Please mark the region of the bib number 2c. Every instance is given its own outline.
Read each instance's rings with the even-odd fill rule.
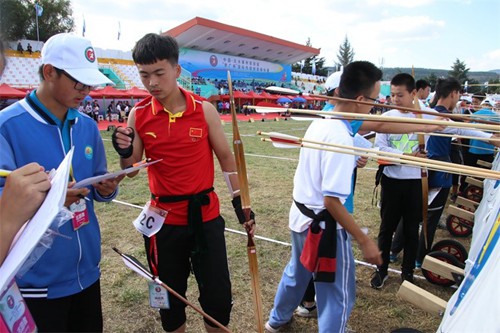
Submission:
[[[161,228],[164,222],[168,212],[162,209],[155,207],[150,206],[150,202],[147,202],[140,214],[133,223],[134,226],[139,232],[148,237],[155,235]]]

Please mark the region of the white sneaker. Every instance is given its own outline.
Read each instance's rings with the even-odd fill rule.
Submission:
[[[317,317],[317,309],[316,305],[314,305],[311,307],[306,307],[301,304],[300,304],[295,311],[295,314],[300,317],[310,318],[315,317]]]
[[[286,326],[290,324],[290,321],[282,325],[274,327],[269,324],[269,322],[268,320],[265,324],[265,330],[270,333],[275,333],[279,332]]]

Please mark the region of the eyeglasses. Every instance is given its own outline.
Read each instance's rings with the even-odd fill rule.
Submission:
[[[381,102],[377,99],[375,99],[367,96],[363,96],[364,98],[369,100],[373,102],[374,103],[378,104]]]
[[[66,71],[58,69],[58,72],[62,73],[64,75],[68,78],[75,82],[74,89],[80,92],[87,90],[94,90],[98,87],[94,86],[86,85],[80,82],[67,73]]]

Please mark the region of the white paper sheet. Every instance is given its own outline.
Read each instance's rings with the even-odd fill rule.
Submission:
[[[70,166],[73,154],[73,147],[61,163],[51,181],[51,187],[44,201],[41,206],[30,221],[26,224],[21,234],[11,249],[0,269],[0,294],[14,276],[31,253],[52,222],[64,205],[68,183]]]
[[[161,159],[154,161],[140,164],[136,166],[124,169],[119,171],[98,176],[91,177],[80,181],[76,183],[73,187],[75,189],[82,188],[95,183],[109,179],[112,179],[122,175],[131,173],[136,171],[147,167],[161,161]]]

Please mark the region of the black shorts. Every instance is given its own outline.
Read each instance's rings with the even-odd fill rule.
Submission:
[[[224,235],[225,225],[224,219],[220,216],[213,220],[203,223],[203,230],[207,246],[201,253],[193,254],[194,244],[194,236],[189,230],[188,226],[164,225],[156,235],[157,250],[159,262],[157,266],[160,280],[185,298],[186,295],[187,281],[192,268],[196,278],[200,294],[199,301],[204,311],[225,326],[229,323],[232,304],[231,286],[228,267],[225,239]],[[174,331],[186,322],[185,309],[186,305],[174,296],[169,294],[170,309],[161,309],[160,314],[164,331]],[[151,270],[150,245],[150,239],[145,236],[145,244],[148,261]],[[216,326],[206,319],[206,323],[211,326]]]
[[[100,282],[99,280],[79,293],[64,297],[52,299],[42,298],[25,298],[25,300],[38,328],[38,332],[103,332],[103,324],[100,287]]]

